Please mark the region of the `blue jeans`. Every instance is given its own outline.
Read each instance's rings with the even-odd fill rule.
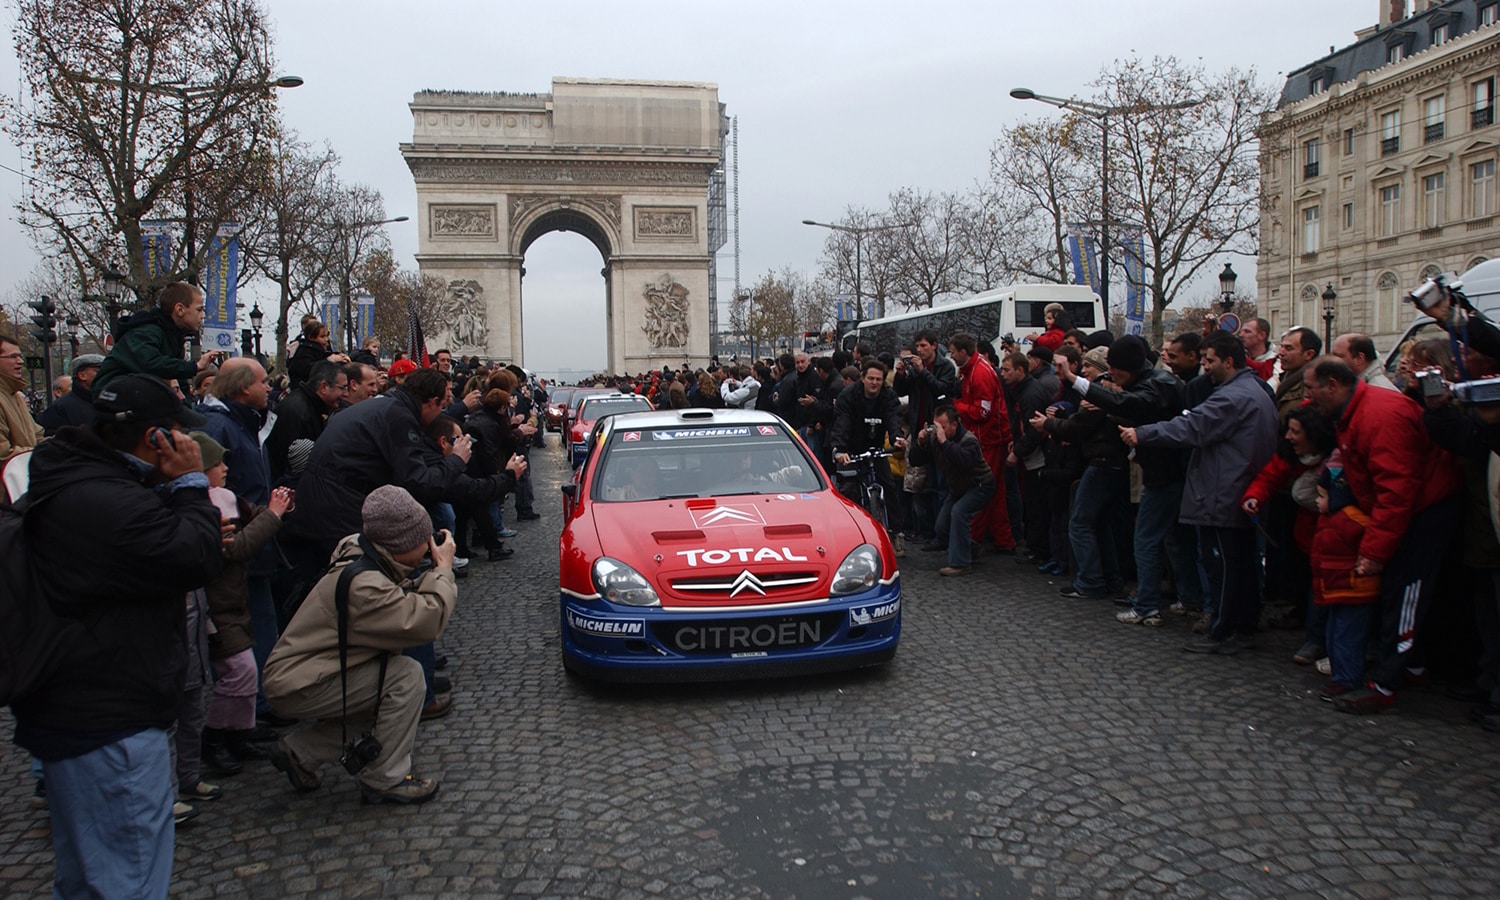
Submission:
[[[995,495],[995,484],[992,482],[975,486],[958,498],[948,495],[938,515],[935,530],[938,535],[948,534],[948,565],[958,568],[966,568],[972,564],[971,525],[974,519],[986,506]]]
[[[1079,593],[1098,596],[1121,586],[1122,580],[1118,568],[1115,537],[1110,529],[1111,523],[1118,520],[1120,512],[1127,509],[1129,501],[1129,477],[1126,471],[1090,465],[1084,472],[1075,493],[1068,532],[1077,570],[1073,586]]]
[[[1331,604],[1321,608],[1327,611],[1325,645],[1329,657],[1332,681],[1353,688],[1363,687],[1365,680],[1365,658],[1375,606],[1371,604]]]
[[[435,531],[446,529],[453,533],[456,528],[456,518],[453,506],[449,503],[441,502],[432,505],[428,510],[433,522],[433,527]]]
[[[420,664],[423,672],[425,685],[424,706],[430,706],[435,701],[435,693],[432,687],[436,672],[435,664],[436,660],[435,644],[431,642],[409,647],[402,651],[402,655],[415,660]]]
[[[1183,487],[1182,481],[1166,485],[1143,487],[1135,525],[1135,555],[1138,573],[1138,589],[1132,605],[1141,614],[1160,612],[1164,554],[1169,559],[1176,578],[1179,598],[1186,608],[1196,608],[1202,606],[1202,593],[1197,581],[1197,562],[1194,553],[1196,547],[1177,540],[1178,523]]]
[[[172,772],[168,736],[162,729],[147,729],[71,759],[43,763],[55,858],[54,897],[167,897],[172,872],[174,833],[172,808],[176,782]]]
[[[263,672],[268,658],[279,636],[279,623],[277,606],[273,595],[271,578],[266,576],[251,576],[247,579],[248,605],[254,643],[253,652],[258,672]],[[256,700],[257,715],[271,711],[264,694],[263,688],[258,688]]]

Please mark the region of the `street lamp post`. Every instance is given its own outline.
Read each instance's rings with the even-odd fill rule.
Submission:
[[[1110,316],[1110,205],[1109,178],[1110,174],[1109,153],[1109,116],[1113,114],[1126,114],[1165,110],[1178,110],[1190,108],[1199,104],[1201,100],[1185,101],[1160,105],[1141,103],[1122,106],[1110,106],[1069,98],[1061,98],[1038,94],[1029,88],[1014,88],[1009,93],[1012,98],[1020,100],[1034,100],[1086,116],[1101,127],[1101,226],[1100,293],[1106,326]]]
[[[408,216],[404,215],[388,219],[347,224],[338,223],[343,235],[343,256],[340,275],[340,307],[345,333],[345,354],[352,356],[354,351],[353,342],[354,334],[352,316],[351,279],[353,266],[356,260],[349,257],[349,239],[356,229],[373,228],[388,224],[408,221]]]
[[[71,353],[70,359],[77,359],[80,341],[79,334],[79,330],[82,323],[80,318],[75,314],[70,314],[66,319],[66,324]]]
[[[254,348],[254,354],[258,361],[262,354],[261,345],[261,334],[264,315],[263,311],[259,308],[258,301],[253,305],[249,315],[253,332]]]
[[[897,223],[869,226],[855,226],[826,223],[808,219],[803,219],[802,224],[810,226],[820,227],[853,235],[856,243],[856,263],[855,282],[856,308],[862,316],[863,311],[862,298],[862,241],[866,234],[906,227],[909,223]],[[885,314],[885,299],[882,295],[877,298],[876,318],[882,318]]]
[[[114,334],[122,308],[119,302],[124,293],[126,276],[114,269],[109,267],[101,276],[104,283],[105,307],[108,317],[110,337]]]
[[[1333,340],[1332,331],[1333,324],[1336,314],[1335,302],[1337,295],[1330,281],[1321,295],[1324,306],[1323,316],[1324,324],[1324,353],[1330,352]]]
[[[1237,276],[1230,264],[1226,262],[1224,269],[1218,277],[1221,290],[1221,304],[1222,312],[1226,315],[1233,311],[1234,299],[1234,292]]]

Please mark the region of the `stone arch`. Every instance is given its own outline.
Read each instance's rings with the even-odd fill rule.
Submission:
[[[1424,280],[1437,277],[1444,272],[1438,265],[1433,264],[1429,264],[1422,269],[1419,275],[1419,279]]]
[[[1465,270],[1471,269],[1487,261],[1487,258],[1482,256],[1477,256],[1470,260]]]
[[[413,141],[400,148],[415,180],[420,220],[418,262],[423,273],[441,277],[450,289],[443,319],[428,326],[429,342],[457,334],[485,341],[477,355],[524,364],[522,341],[523,259],[539,237],[554,231],[578,233],[596,246],[604,261],[608,369],[621,374],[709,358],[715,314],[714,257],[725,238],[723,148],[729,125],[715,85],[703,83],[572,79],[559,78],[549,94],[426,91],[412,101]]]

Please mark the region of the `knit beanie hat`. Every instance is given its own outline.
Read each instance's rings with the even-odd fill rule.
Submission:
[[[403,553],[426,543],[432,535],[433,525],[430,515],[403,487],[387,485],[376,489],[367,496],[362,507],[362,532],[374,543],[393,553]]]
[[[1038,359],[1043,365],[1051,365],[1054,358],[1054,353],[1050,348],[1039,344],[1031,347],[1026,354],[1030,357]]]
[[[1087,335],[1085,341],[1085,348],[1092,349],[1098,347],[1103,347],[1107,348],[1111,346],[1114,340],[1112,332],[1105,330],[1099,330]]]
[[[218,465],[224,459],[226,452],[225,448],[206,432],[194,431],[188,434],[200,447],[203,465],[205,471]]]
[[[1107,371],[1108,367],[1108,351],[1101,347],[1092,349],[1083,355],[1083,363],[1090,365],[1096,368],[1101,372]]]
[[[1113,342],[1108,351],[1108,361],[1111,366],[1123,371],[1136,372],[1146,368],[1147,352],[1147,345],[1140,337],[1133,335],[1126,335]]]
[[[314,446],[314,441],[306,438],[300,438],[291,442],[287,451],[287,470],[293,474],[301,474],[306,467]]]

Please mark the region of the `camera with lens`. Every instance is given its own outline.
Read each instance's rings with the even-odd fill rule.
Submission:
[[[367,731],[362,733],[348,743],[339,759],[340,763],[350,775],[356,775],[367,765],[378,759],[383,749],[381,744],[374,736],[372,732]]]
[[[1413,373],[1419,387],[1422,397],[1426,398],[1442,396],[1447,390],[1442,371],[1434,366]]]
[[[1452,386],[1452,393],[1454,397],[1464,404],[1475,406],[1488,406],[1500,404],[1500,378],[1488,378],[1457,383]]]
[[[1462,292],[1463,283],[1456,278],[1448,279],[1441,273],[1425,280],[1422,284],[1404,298],[1425,313],[1430,311],[1443,300],[1449,300],[1454,306],[1473,311],[1473,307],[1469,303],[1467,298]]]

